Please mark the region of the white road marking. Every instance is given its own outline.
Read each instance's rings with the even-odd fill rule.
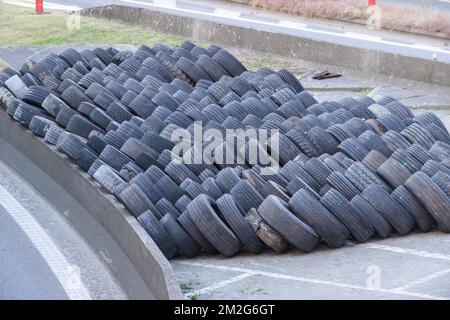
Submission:
[[[169,7],[176,8],[176,0],[153,0],[153,3],[156,5],[164,7]]]
[[[221,8],[215,8],[214,13],[215,14],[219,16],[223,16],[231,18],[238,19],[240,18],[241,12],[230,10],[225,9]]]
[[[213,292],[213,291],[218,289],[229,285],[234,283],[252,276],[256,274],[252,272],[248,272],[231,278],[214,284],[210,286],[191,292],[187,293],[185,296],[189,298],[193,296],[195,296],[207,293]]]
[[[77,11],[83,9],[77,6],[70,6],[44,1],[44,12],[46,9],[51,10],[72,11]],[[24,0],[20,1],[8,0],[1,1],[1,3],[30,8],[35,8],[35,1],[33,0]]]
[[[450,273],[450,269],[446,269],[446,270],[439,271],[429,275],[425,277],[409,283],[403,286],[392,289],[399,292],[403,292],[410,288],[414,287],[440,277],[449,273]]]
[[[426,258],[430,258],[443,260],[450,261],[450,255],[446,255],[427,251],[411,249],[392,246],[378,244],[372,243],[367,243],[365,244],[358,244],[358,247],[367,247],[365,248],[380,250],[393,252],[398,253],[407,254],[421,257]]]
[[[61,10],[74,11],[81,10],[82,8],[77,6],[58,4],[60,3],[54,3],[46,1],[43,2],[44,6],[44,11],[47,7],[48,9]],[[34,7],[35,5],[35,0],[24,0],[25,2],[33,4]]]
[[[69,263],[61,251],[57,247],[53,241],[32,215],[25,209],[20,204],[9,192],[0,185],[0,203],[26,235],[46,262],[70,299],[75,300],[86,300],[90,299],[90,295],[79,277],[77,267]]]
[[[235,15],[241,13],[236,10],[236,14],[231,14],[229,10],[217,10],[212,13],[207,13],[184,8],[170,8],[166,5],[162,6],[151,3],[146,3],[141,1],[129,0],[120,0],[121,2],[128,3],[137,4],[156,9],[161,8],[169,9],[176,14],[194,14],[203,18],[210,20],[215,17],[228,20],[234,20],[242,22],[251,22],[255,27],[260,26],[277,27],[287,29],[286,31],[304,31],[304,36],[308,38],[315,39],[317,38],[326,41],[335,42],[340,39],[355,40],[359,40],[367,43],[371,42],[381,48],[383,45],[390,46],[394,45],[400,48],[406,49],[415,48],[426,52],[426,55],[429,59],[433,53],[438,54],[442,54],[448,56],[449,52],[439,47],[424,45],[416,46],[416,44],[410,44],[385,40],[384,40],[379,37],[369,36],[364,33],[346,32],[342,33],[323,30],[306,28],[305,25],[294,23],[294,25],[284,20],[279,21],[275,23],[267,21],[257,21],[240,17],[236,19]]]
[[[245,274],[258,275],[279,279],[295,281],[337,287],[347,289],[351,289],[383,293],[406,296],[425,299],[440,300],[446,300],[449,298],[436,296],[414,292],[404,291],[400,291],[392,289],[387,289],[367,287],[349,284],[335,282],[324,280],[309,278],[295,276],[271,272],[266,272],[266,271],[243,268],[222,266],[192,262],[182,261],[176,261],[172,263],[177,263],[192,266],[201,267],[224,270],[228,271],[241,272]],[[240,280],[236,280],[235,282]]]

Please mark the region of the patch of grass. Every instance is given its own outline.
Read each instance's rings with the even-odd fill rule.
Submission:
[[[4,69],[7,65],[8,67],[8,64],[1,59],[0,60],[0,70]]]
[[[139,45],[141,44],[152,45],[158,42],[163,42],[167,45],[173,46],[182,43],[185,39],[181,37],[152,31],[142,27],[134,26],[121,22],[98,18],[81,16],[80,21],[79,28],[69,28],[68,23],[70,24],[71,19],[69,14],[61,12],[52,12],[48,14],[36,15],[31,8],[23,8],[2,4],[0,5],[0,46],[9,45],[50,45],[73,44],[126,44]]]
[[[262,67],[269,67],[275,70],[285,68],[289,70],[295,74],[300,74],[306,71],[306,68],[294,60],[289,58],[272,54],[258,52],[242,49],[233,48],[229,50],[239,58],[242,63],[250,70],[256,70]]]
[[[181,282],[180,284],[180,288],[181,288],[183,293],[185,294],[189,293],[193,291],[192,284],[189,282]]]

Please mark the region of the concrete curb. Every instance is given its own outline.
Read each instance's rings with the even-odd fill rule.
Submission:
[[[103,191],[98,183],[85,173],[79,170],[77,166],[69,162],[66,156],[57,151],[55,147],[45,143],[31,132],[7,116],[4,112],[0,110],[0,144],[2,148],[0,158],[23,176],[37,189],[61,212],[69,213],[65,215],[103,256],[103,252],[98,247],[102,245],[96,242],[99,237],[92,225],[81,225],[80,220],[87,220],[79,215],[90,215],[87,219],[98,224],[115,243],[117,249],[122,251],[121,255],[109,253],[115,257],[109,263],[110,268],[130,298],[137,299],[184,299],[179,285],[173,274],[172,266],[138,222],[115,197]],[[74,208],[73,202],[61,200],[61,191],[65,191],[67,197],[72,198],[77,203]],[[144,282],[136,281],[133,272]],[[132,266],[127,265],[127,258]],[[47,183],[46,179],[51,180]]]
[[[443,85],[450,86],[450,64],[366,49],[352,47],[272,32],[250,29],[241,26],[227,25],[212,21],[203,20],[140,8],[115,5],[85,9],[81,11],[81,15],[98,17],[123,21],[131,24],[140,25],[157,31],[179,35],[185,37],[227,45],[235,46],[307,60],[332,65],[368,72],[372,72],[382,74]]]

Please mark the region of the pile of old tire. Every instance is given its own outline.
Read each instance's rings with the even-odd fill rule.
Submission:
[[[425,232],[436,226],[447,233],[449,214],[450,136],[441,121],[431,112],[415,117],[407,107],[390,97],[346,99],[319,103],[307,93],[292,73],[263,68],[251,73],[226,50],[214,45],[205,49],[186,42],[172,49],[160,44],[151,48],[142,46],[134,52],[120,52],[112,48],[77,51],[70,48],[59,55],[49,54],[38,62],[27,61],[19,72],[7,67],[0,75],[0,103],[11,117],[66,155],[110,193],[114,194],[137,219],[169,259],[179,254],[192,257],[202,252],[231,256],[242,250],[258,253],[268,247],[282,253],[292,247],[308,252],[322,242],[335,249],[350,239],[361,243],[375,236],[386,237],[393,232],[403,235],[416,228]],[[190,144],[182,158],[174,153],[173,133],[195,136],[194,123],[202,121],[202,130],[213,129],[220,134],[232,129],[266,129],[279,143],[279,149],[274,148],[270,139],[263,146],[279,169],[250,161],[248,151],[257,141],[250,139],[241,142],[238,149],[225,143],[212,147],[212,140],[200,141]],[[185,161],[190,154],[213,149],[207,161],[191,164]],[[240,163],[229,163],[219,156],[231,153]]]

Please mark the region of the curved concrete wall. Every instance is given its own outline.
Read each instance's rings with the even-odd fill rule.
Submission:
[[[114,196],[103,191],[99,184],[92,179],[88,174],[81,171],[53,146],[47,144],[40,138],[7,116],[4,112],[0,109],[0,158],[20,174],[46,197],[58,210],[64,214],[102,256],[130,298],[135,299],[183,299],[182,292],[173,274],[172,267],[153,241],[138,222]]]

